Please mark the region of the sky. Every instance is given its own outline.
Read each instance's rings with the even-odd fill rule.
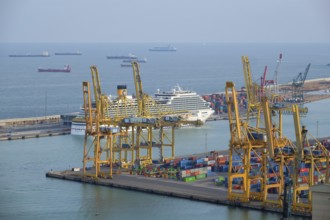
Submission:
[[[304,42],[330,43],[330,0],[324,0],[0,0],[0,42],[4,43],[13,42],[51,42],[68,43],[75,42],[79,43],[88,42],[222,42]]]

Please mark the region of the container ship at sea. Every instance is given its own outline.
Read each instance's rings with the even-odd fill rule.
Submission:
[[[45,51],[41,54],[17,54],[7,55],[10,57],[50,57],[50,54],[46,51]]]
[[[149,49],[149,51],[169,51],[173,52],[178,50],[177,49],[171,45],[169,45],[165,47],[154,47]]]
[[[38,72],[71,72],[71,68],[70,65],[65,65],[64,68],[59,69],[53,68],[38,68]]]
[[[163,91],[157,90],[153,98],[159,105],[178,112],[184,112],[176,115],[184,118],[188,121],[195,121],[199,120],[203,124],[214,112],[210,106],[211,105],[207,102],[199,95],[195,92],[188,90],[184,90],[178,85],[169,91]],[[116,108],[112,108],[108,110],[110,116],[114,116],[118,110],[118,109],[122,109],[123,112],[132,111],[127,113],[130,115],[134,115],[134,110],[137,105],[136,99],[131,96],[126,96],[126,99],[129,104],[125,104],[120,101],[117,97],[113,99],[109,97],[112,103],[118,107]],[[81,114],[72,121],[71,130],[71,135],[85,135],[85,131],[86,127],[83,110],[82,108]],[[123,94],[127,95],[127,90],[126,85],[118,85],[117,88],[118,93],[118,97]],[[127,106],[132,106],[128,109]]]
[[[137,56],[133,54],[129,53],[128,55],[124,55],[112,56],[107,56],[107,59],[124,59],[122,60],[127,59],[137,59]]]
[[[59,52],[53,53],[56,55],[81,55],[83,54],[79,51],[75,52]]]

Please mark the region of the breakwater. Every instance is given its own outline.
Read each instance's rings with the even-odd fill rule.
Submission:
[[[74,114],[68,115],[56,115],[40,117],[25,118],[9,119],[0,120],[0,140],[13,140],[31,138],[35,138],[53,136],[70,134],[71,121]]]

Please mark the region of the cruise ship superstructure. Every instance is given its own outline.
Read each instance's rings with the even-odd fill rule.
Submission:
[[[194,121],[199,120],[204,123],[214,112],[211,108],[208,102],[207,102],[199,95],[195,92],[188,90],[184,90],[178,85],[169,91],[162,91],[158,90],[154,97],[156,101],[161,104],[165,105],[169,107],[175,111],[179,111],[188,110],[190,114],[188,120]]]
[[[176,112],[186,112],[178,114],[181,116],[187,121],[195,121],[200,120],[203,124],[214,112],[206,101],[199,95],[195,92],[187,90],[183,90],[180,86],[176,85],[172,90],[168,91],[163,91],[157,90],[153,98],[159,106],[163,106],[165,108],[170,109]],[[111,104],[108,110],[110,117],[113,117],[117,115],[119,110],[123,114],[129,116],[134,116],[137,111],[137,104],[136,99],[131,96],[126,96],[127,92],[125,85],[119,85],[117,88],[118,93],[118,97],[113,98],[109,95],[109,100]],[[73,120],[71,128],[71,134],[76,135],[85,135],[85,126],[83,108],[80,116]],[[124,103],[120,97],[125,95],[125,99]]]

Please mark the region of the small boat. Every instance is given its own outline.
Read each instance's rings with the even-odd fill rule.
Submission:
[[[42,54],[19,54],[7,55],[10,57],[50,57],[49,53],[47,51],[43,51],[45,52],[42,52]]]
[[[137,56],[133,54],[129,53],[128,55],[113,56],[107,56],[107,59],[137,59]]]
[[[75,52],[62,52],[58,53],[60,52],[55,53],[55,55],[81,55],[83,54],[79,51]]]
[[[169,45],[165,47],[154,47],[149,49],[149,51],[172,51],[173,52],[177,50],[176,48],[171,45]]]
[[[65,65],[64,68],[60,69],[48,68],[38,68],[38,72],[71,72],[71,68],[70,65]]]

